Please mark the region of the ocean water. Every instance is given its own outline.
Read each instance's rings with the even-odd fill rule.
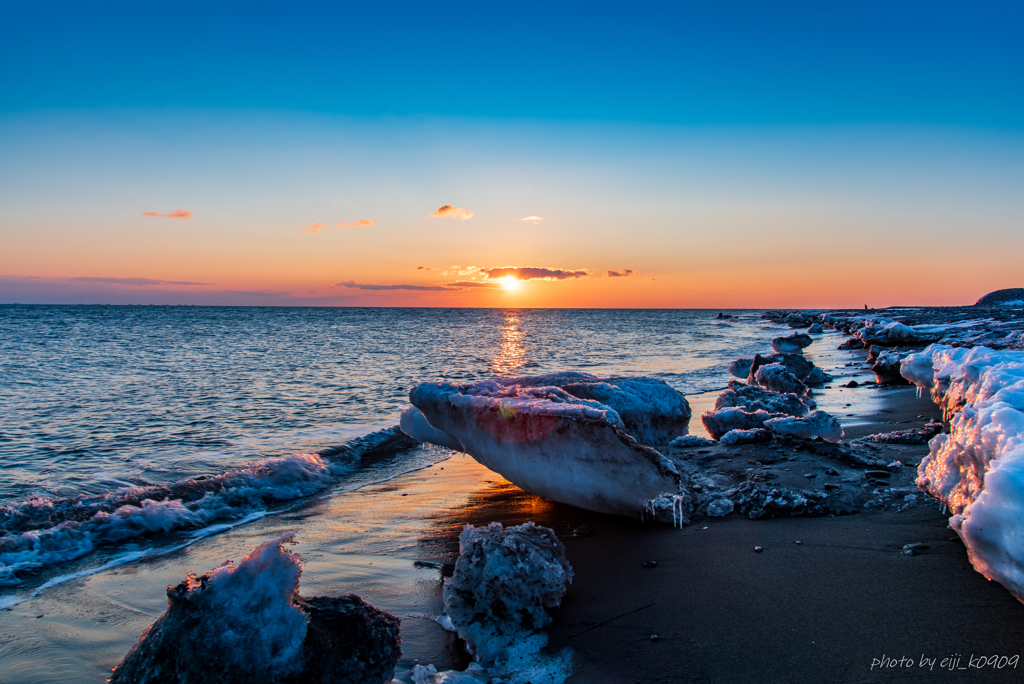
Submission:
[[[410,388],[421,381],[474,381],[495,376],[519,376],[573,369],[599,375],[646,375],[661,378],[685,394],[696,395],[724,388],[728,361],[768,350],[766,341],[779,332],[753,311],[730,311],[738,319],[722,321],[704,310],[573,310],[69,306],[16,306],[0,306],[0,586],[8,604],[57,579],[163,553],[319,497],[343,497],[360,488],[423,469],[452,455],[447,451],[399,444],[387,429],[396,425]]]

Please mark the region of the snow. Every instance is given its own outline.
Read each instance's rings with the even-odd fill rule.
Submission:
[[[837,443],[842,441],[844,434],[843,430],[837,419],[824,411],[817,410],[803,417],[783,417],[766,420],[763,426],[775,432],[804,439],[811,439],[818,437],[828,442]]]
[[[708,516],[713,517],[723,517],[734,511],[734,504],[729,498],[721,498],[713,501],[708,505],[707,512]]]
[[[547,635],[542,631],[552,620],[547,610],[559,606],[573,575],[564,548],[553,531],[530,522],[506,529],[496,522],[484,527],[466,525],[460,539],[460,554],[452,577],[445,580],[444,595],[446,613],[474,659],[475,664],[462,673],[450,672],[438,673],[432,665],[413,667],[413,681],[418,684],[489,682],[493,677],[509,684],[561,684],[571,672],[571,655],[568,649],[553,655],[542,652],[547,643]]]
[[[679,472],[672,463],[654,449],[641,445],[625,431],[619,412],[598,401],[579,398],[555,386],[523,387],[505,379],[461,386],[444,383],[424,383],[413,388],[409,398],[431,424],[462,444],[466,453],[526,491],[587,510],[628,515],[640,515],[650,500],[679,493]]]
[[[981,346],[969,349],[933,345],[903,361],[902,374],[921,389],[928,389],[947,416],[952,415],[949,434],[939,434],[929,442],[930,453],[919,466],[917,484],[925,492],[943,502],[953,515],[949,522],[965,543],[972,565],[987,578],[998,581],[1024,602],[1024,483],[1024,351],[995,351]]]

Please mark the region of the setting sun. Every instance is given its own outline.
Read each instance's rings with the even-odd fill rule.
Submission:
[[[513,276],[505,276],[500,279],[505,289],[510,291],[516,289],[519,284],[519,280]]]

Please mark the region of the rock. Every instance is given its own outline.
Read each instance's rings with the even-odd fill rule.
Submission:
[[[870,470],[865,472],[866,477],[878,478],[888,478],[892,475],[889,471],[885,470]]]
[[[843,385],[843,387],[848,388],[855,388],[859,386],[858,382],[854,380],[850,380],[849,382]]]
[[[760,546],[755,546],[753,550],[754,550],[755,553],[761,553],[763,550],[764,549]]]
[[[879,385],[906,385],[910,383],[901,374],[901,363],[903,358],[909,356],[910,352],[893,349],[885,351],[879,353],[874,362],[871,368],[875,374]]]
[[[168,608],[126,656],[109,681],[115,684],[173,682],[202,684],[331,682],[380,684],[391,681],[400,653],[399,620],[363,602],[358,596],[301,598],[298,594],[301,559],[281,547],[295,535],[287,534],[257,547],[236,566],[225,565],[199,577],[190,574],[182,584],[168,588]]]
[[[863,349],[865,346],[863,342],[855,337],[845,341],[836,348],[842,350],[850,350]]]
[[[810,373],[802,381],[808,386],[820,386],[833,380],[833,376],[823,371],[819,367],[814,367]]]
[[[911,543],[903,545],[901,552],[907,555],[917,555],[930,547],[923,543]]]
[[[645,568],[653,568],[657,566],[657,561],[652,560],[641,563],[643,564],[640,565]]]
[[[807,334],[822,334],[823,332],[822,326],[816,323],[808,327]]]

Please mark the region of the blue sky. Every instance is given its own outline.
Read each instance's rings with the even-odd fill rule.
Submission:
[[[8,2],[0,4],[0,61],[0,301],[38,301],[631,306],[765,306],[968,303],[992,288],[1018,286],[1024,231],[1024,49],[1018,35],[1024,12],[1014,3],[824,3],[468,4],[357,3],[248,4]],[[361,291],[338,283],[444,288],[468,264],[481,269],[514,266],[588,271],[587,278],[525,283],[513,293],[478,289]],[[470,221],[430,218],[446,202],[475,212]],[[938,265],[953,250],[962,257],[957,278],[937,279]],[[188,212],[182,220],[142,214]],[[604,273],[631,270],[630,278],[605,278]],[[337,227],[375,218],[370,228]]]

